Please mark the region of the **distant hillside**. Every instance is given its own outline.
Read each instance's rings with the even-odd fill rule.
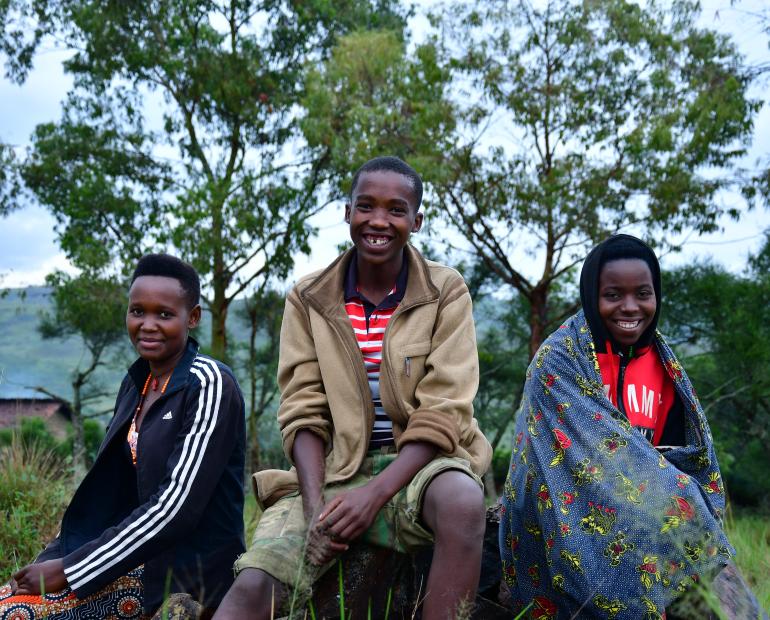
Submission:
[[[73,370],[89,361],[88,353],[78,338],[43,340],[37,330],[40,314],[50,308],[50,289],[43,287],[31,287],[24,289],[10,289],[5,296],[0,296],[0,398],[31,397],[38,395],[31,387],[41,386],[62,397],[71,398],[70,378]],[[136,358],[127,336],[123,345],[109,354],[109,364],[97,371],[94,384],[110,395],[95,405],[94,409],[103,410],[111,407],[116,393],[127,368]],[[240,317],[241,301],[236,300],[230,308],[228,320],[228,336],[230,355],[234,358],[233,369],[245,391],[247,384],[246,348],[249,335],[248,325]],[[495,322],[493,318],[499,310],[500,301],[487,298],[475,304],[477,330],[481,333]],[[194,334],[205,350],[209,341],[210,317],[205,311],[201,324]]]
[[[52,392],[67,398],[71,398],[70,376],[75,368],[89,361],[87,351],[78,338],[43,340],[39,333],[37,327],[41,313],[50,308],[50,289],[43,287],[31,287],[24,289],[10,289],[4,297],[0,297],[0,398],[28,397],[38,395],[31,387],[42,386]],[[110,394],[116,394],[127,367],[134,361],[135,355],[126,336],[125,344],[110,353],[108,366],[98,369],[94,383]],[[238,317],[237,310],[240,304],[236,302],[233,307],[228,322],[230,340],[234,351],[239,343],[248,342],[248,328]],[[205,346],[210,330],[209,316],[205,312],[202,324],[196,331],[195,337]],[[98,404],[100,409],[111,406],[113,396]]]

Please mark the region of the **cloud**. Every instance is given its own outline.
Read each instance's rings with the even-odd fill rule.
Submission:
[[[13,213],[0,221],[0,287],[17,287],[43,284],[46,275],[56,269],[72,270],[66,258],[56,245],[53,218],[43,207],[31,206]]]

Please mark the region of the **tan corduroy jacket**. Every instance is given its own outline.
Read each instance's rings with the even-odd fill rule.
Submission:
[[[411,441],[429,442],[439,447],[440,454],[468,459],[474,472],[482,476],[490,464],[492,449],[473,416],[473,402],[478,386],[478,360],[470,294],[460,274],[450,268],[424,259],[414,247],[407,245],[408,283],[402,302],[390,320],[384,335],[380,381],[382,403],[392,422],[397,449]],[[278,380],[281,391],[278,419],[282,434],[284,451],[291,462],[296,431],[307,428],[323,438],[326,446],[326,484],[343,481],[356,474],[366,454],[374,421],[374,408],[361,354],[344,306],[344,278],[352,250],[337,258],[328,268],[301,279],[287,296],[281,334]],[[254,474],[255,493],[264,507],[298,487],[295,468],[289,471],[267,470]]]

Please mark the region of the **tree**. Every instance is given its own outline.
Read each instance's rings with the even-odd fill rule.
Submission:
[[[721,206],[714,197],[733,182],[729,166],[743,151],[758,104],[745,95],[749,80],[740,67],[740,58],[727,37],[697,27],[698,4],[681,0],[664,7],[651,2],[642,6],[623,0],[597,0],[585,3],[551,0],[541,10],[524,1],[455,6],[455,65],[480,95],[468,109],[476,135],[456,150],[437,189],[443,212],[493,272],[530,302],[530,357],[548,333],[573,308],[553,307],[550,300],[551,289],[582,259],[588,246],[631,224],[651,241],[672,245],[667,235],[689,229],[701,232],[716,230],[720,215],[739,216],[738,210]],[[489,125],[508,128],[515,138],[503,145],[483,131]],[[535,275],[520,261],[523,254],[535,257],[540,264]]]
[[[397,155],[408,161],[422,173],[433,168],[450,147],[451,132],[455,127],[454,105],[447,96],[451,75],[448,67],[441,64],[437,48],[430,42],[416,47],[410,54],[407,50],[407,43],[399,33],[391,30],[353,32],[341,38],[324,64],[310,72],[302,104],[305,111],[301,125],[308,147],[308,156],[322,161],[327,172],[332,193],[348,192],[353,171],[370,158],[384,154]]]
[[[39,330],[43,338],[65,338],[76,336],[83,342],[85,356],[71,374],[72,397],[67,398],[54,394],[45,386],[34,386],[35,390],[65,402],[72,413],[73,439],[73,462],[79,478],[86,472],[86,446],[84,422],[87,418],[101,415],[111,410],[86,413],[86,408],[89,404],[113,393],[100,391],[93,383],[95,370],[106,363],[106,357],[112,347],[124,337],[126,298],[123,284],[112,279],[86,273],[73,277],[59,271],[48,276],[47,283],[53,288],[52,295],[53,309],[41,316]]]
[[[391,39],[385,53],[372,58],[373,39],[343,40],[323,69],[316,98],[303,124],[309,143],[330,149],[330,166],[339,160],[349,167],[373,152],[396,152],[418,165],[429,185],[428,201],[505,286],[513,288],[530,306],[530,357],[550,330],[578,305],[555,303],[552,294],[559,282],[567,279],[590,245],[629,225],[653,242],[672,245],[667,234],[687,230],[714,231],[723,213],[738,218],[738,210],[721,206],[715,198],[720,190],[737,181],[731,174],[730,164],[743,153],[758,104],[745,95],[750,77],[741,71],[739,56],[727,37],[696,27],[697,4],[680,0],[667,7],[616,0],[549,0],[541,10],[524,1],[458,3],[434,22],[440,35],[410,53]]]
[[[295,157],[297,103],[302,92],[305,64],[321,59],[340,33],[354,27],[403,26],[403,19],[391,0],[350,0],[340,3],[229,0],[225,1],[128,3],[59,1],[47,2],[41,18],[76,52],[64,67],[74,76],[74,87],[64,105],[62,122],[38,127],[33,138],[34,146],[24,168],[24,182],[58,219],[61,246],[76,265],[94,269],[109,263],[129,264],[148,247],[172,247],[193,263],[204,278],[205,301],[212,315],[211,351],[218,358],[226,358],[226,318],[233,299],[270,278],[282,278],[289,272],[295,252],[309,252],[307,218],[323,206],[317,203],[315,190],[323,181],[318,161]]]
[[[675,343],[685,359],[684,364],[697,389],[720,448],[720,461],[728,481],[728,488],[739,502],[755,502],[762,498],[760,491],[770,492],[764,473],[770,464],[766,450],[770,420],[770,351],[767,346],[770,334],[770,236],[758,254],[751,257],[744,274],[734,274],[711,262],[699,262],[672,270],[664,274],[664,285],[661,329]]]
[[[280,333],[285,296],[277,291],[269,290],[262,290],[255,292],[244,300],[240,311],[241,317],[245,319],[249,327],[248,356],[245,361],[249,382],[249,407],[247,415],[247,436],[249,440],[249,453],[246,470],[248,474],[261,470],[261,461],[259,439],[260,435],[257,431],[257,425],[262,415],[269,410],[278,395],[277,374]]]

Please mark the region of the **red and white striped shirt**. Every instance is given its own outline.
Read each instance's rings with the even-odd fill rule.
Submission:
[[[356,255],[352,256],[345,280],[345,302],[346,311],[361,352],[374,406],[375,418],[368,450],[375,450],[385,446],[393,445],[394,441],[391,420],[384,409],[381,399],[379,382],[383,340],[389,321],[403,298],[407,279],[406,259],[399,274],[395,285],[383,301],[376,307],[359,292],[357,284],[357,276]]]

